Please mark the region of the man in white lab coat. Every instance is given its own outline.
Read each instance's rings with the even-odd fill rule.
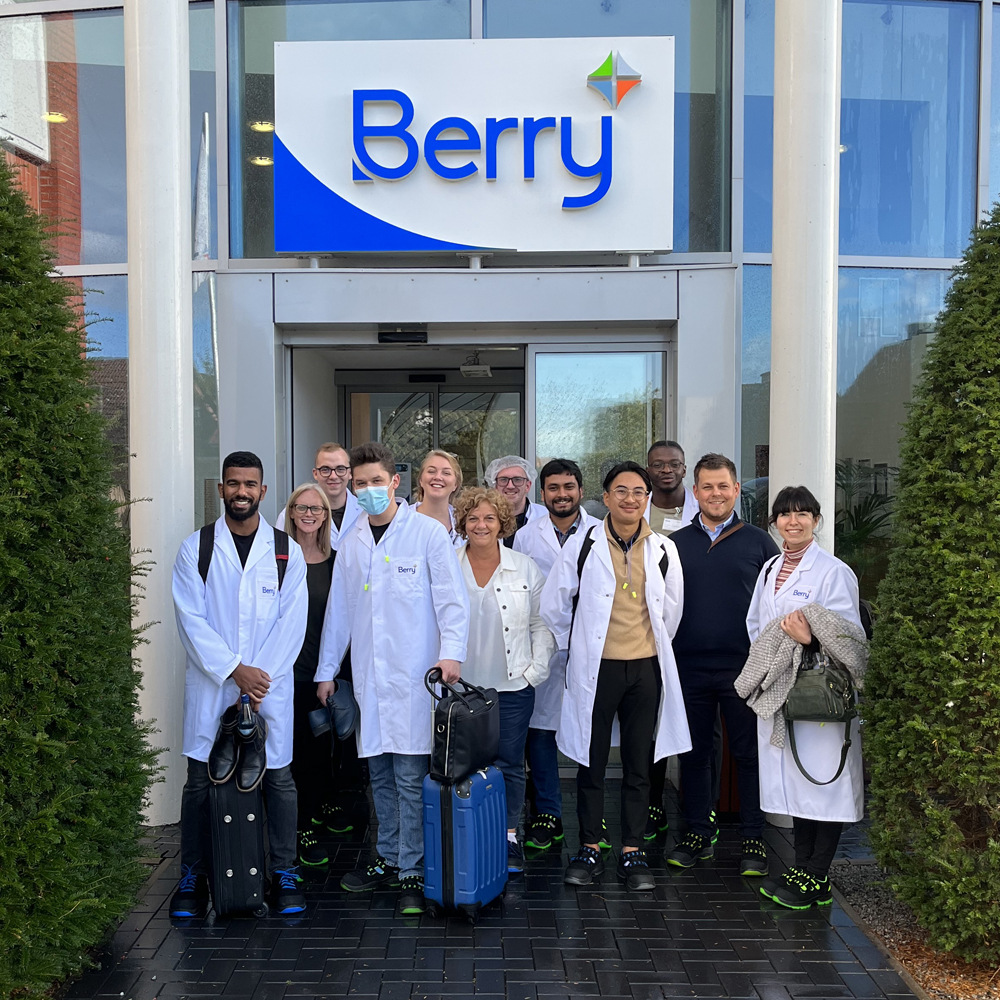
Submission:
[[[502,544],[511,549],[516,533],[532,520],[545,518],[546,509],[543,505],[530,502],[528,498],[535,480],[535,470],[522,456],[508,455],[491,461],[484,473],[485,482],[488,487],[497,489],[512,505],[516,520],[515,534],[504,539]]]
[[[350,489],[351,477],[348,452],[338,442],[327,442],[319,446],[312,475],[329,499],[331,508],[331,548],[337,550],[340,538],[345,536],[361,511],[356,498]],[[283,507],[274,523],[277,528],[285,529],[285,511]]]
[[[365,513],[341,542],[335,566],[316,673],[318,699],[322,702],[333,692],[341,661],[350,645],[354,687],[360,710],[358,755],[367,758],[378,826],[377,855],[368,867],[347,874],[340,884],[347,891],[362,891],[382,884],[400,884],[400,912],[411,915],[424,911],[423,873],[422,783],[430,765],[432,701],[423,681],[427,671],[436,666],[447,681],[456,681],[467,652],[469,604],[461,569],[446,528],[434,518],[423,516],[394,496],[399,482],[392,453],[382,444],[373,442],[351,449],[351,470],[359,503]]]
[[[565,679],[566,650],[559,650],[551,657],[549,678],[536,689],[534,709],[529,724],[526,752],[534,788],[534,814],[526,832],[525,843],[531,848],[544,849],[563,839],[562,802],[559,778],[556,735],[559,725]],[[514,535],[514,549],[530,556],[546,578],[568,539],[601,522],[582,509],[583,491],[582,472],[574,461],[556,458],[545,464],[539,474],[541,495],[548,517],[535,517]]]
[[[174,564],[172,588],[177,625],[187,656],[185,684],[183,751],[189,762],[182,802],[181,841],[182,878],[170,904],[171,917],[203,916],[208,900],[207,876],[211,860],[208,759],[223,715],[245,693],[268,724],[264,785],[271,858],[271,902],[280,913],[299,913],[305,906],[296,871],[296,789],[291,776],[293,682],[292,667],[304,639],[307,611],[306,566],[300,547],[289,538],[285,578],[280,579],[274,531],[257,512],[266,491],[260,458],[249,452],[233,452],[224,461],[220,491],[226,513],[215,523],[211,557],[204,580],[199,562],[201,532],[196,532],[183,541]]]

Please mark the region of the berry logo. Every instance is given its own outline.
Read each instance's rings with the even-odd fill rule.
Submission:
[[[641,75],[632,69],[617,51],[611,51],[598,69],[587,77],[587,85],[602,95],[613,110],[617,108],[624,96],[641,82]]]

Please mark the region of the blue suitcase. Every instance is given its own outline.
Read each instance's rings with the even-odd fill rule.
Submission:
[[[438,908],[458,912],[474,920],[480,909],[501,895],[507,880],[506,794],[502,773],[492,765],[460,782],[447,785],[426,776],[423,783],[424,877],[424,896],[432,904],[431,912]]]

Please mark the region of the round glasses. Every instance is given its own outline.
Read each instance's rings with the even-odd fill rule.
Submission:
[[[629,489],[623,486],[613,488],[610,492],[619,500],[623,501],[631,497],[637,500],[644,500],[650,492],[644,488],[646,487]]]
[[[348,475],[350,471],[350,466],[335,466],[337,467],[323,466],[313,470],[320,473],[321,476],[328,477],[334,474],[338,477],[342,478]]]

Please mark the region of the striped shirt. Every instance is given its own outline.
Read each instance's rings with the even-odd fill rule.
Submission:
[[[775,581],[775,593],[777,593],[800,563],[805,553],[813,543],[811,540],[810,543],[797,551],[791,552],[784,547],[782,553],[783,557]]]

